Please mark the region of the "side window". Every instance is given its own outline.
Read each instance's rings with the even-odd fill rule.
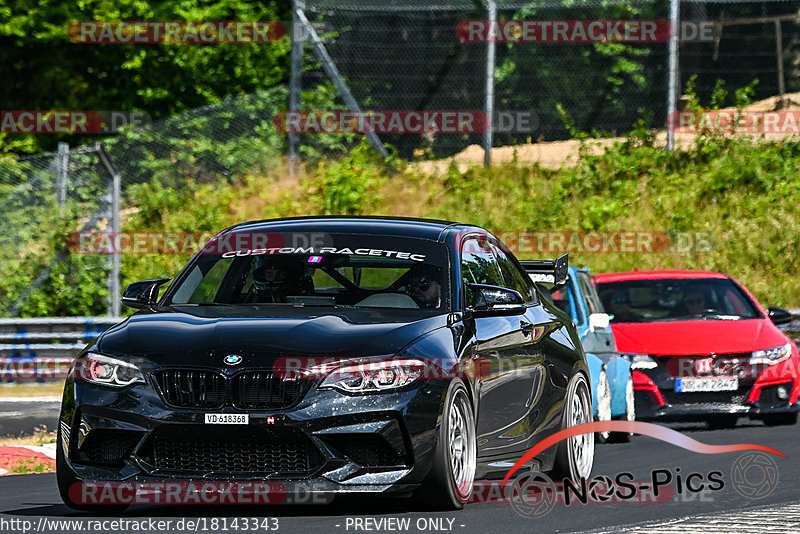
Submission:
[[[498,247],[493,246],[492,248],[497,256],[499,265],[504,281],[503,287],[516,290],[529,302],[534,300],[534,293],[531,287],[526,280],[526,276],[521,272],[517,266],[508,256],[503,250]]]
[[[471,291],[467,288],[466,284],[471,283],[504,286],[504,281],[495,256],[487,243],[476,238],[469,238],[463,243],[461,259],[462,280],[465,289],[466,305],[472,305],[474,297]]]
[[[178,297],[178,292],[175,296],[179,302],[183,300],[188,303],[195,303],[213,301],[215,300],[223,279],[233,260],[231,259],[221,259],[214,264],[203,275],[202,279],[198,278],[203,268],[199,266],[194,269],[187,280],[189,284],[185,287],[191,288],[191,282],[193,278],[198,277],[197,284],[189,297],[187,298]],[[184,286],[180,286],[179,293],[183,290]]]
[[[596,294],[595,289],[587,273],[581,272],[578,276],[578,281],[581,288],[581,292],[583,293],[588,314],[599,313],[603,311],[599,303],[599,299]]]

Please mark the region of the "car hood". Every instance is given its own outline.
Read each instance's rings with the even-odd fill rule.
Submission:
[[[207,316],[171,312],[135,315],[104,333],[97,341],[97,349],[104,354],[145,358],[158,365],[197,365],[220,366],[225,355],[233,353],[243,356],[245,367],[268,365],[278,357],[290,355],[317,356],[340,358],[395,354],[415,339],[433,330],[446,326],[446,314],[406,321],[378,312],[357,313],[349,315],[311,313],[294,317],[243,317]]]
[[[775,347],[787,342],[785,335],[767,319],[747,319],[734,321],[718,320],[701,320],[666,322],[636,323],[616,323],[612,325],[619,351],[626,353],[639,353],[655,355],[691,355],[743,353]]]

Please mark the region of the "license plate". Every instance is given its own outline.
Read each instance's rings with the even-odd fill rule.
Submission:
[[[240,424],[245,425],[249,424],[249,414],[213,414],[207,413],[205,416],[205,424]]]
[[[706,392],[729,391],[734,391],[738,389],[738,379],[708,378],[709,379],[697,378],[679,378],[675,380],[675,392]]]

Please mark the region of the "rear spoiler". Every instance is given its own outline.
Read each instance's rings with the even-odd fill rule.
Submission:
[[[542,260],[526,260],[520,262],[530,277],[535,282],[540,282],[551,283],[557,286],[565,283],[568,278],[568,254],[564,254],[554,261]]]

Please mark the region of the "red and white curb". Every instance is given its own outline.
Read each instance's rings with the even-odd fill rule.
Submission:
[[[0,476],[11,475],[10,470],[14,465],[37,463],[43,463],[51,467],[50,471],[55,471],[56,443],[51,443],[40,446],[0,446]]]

